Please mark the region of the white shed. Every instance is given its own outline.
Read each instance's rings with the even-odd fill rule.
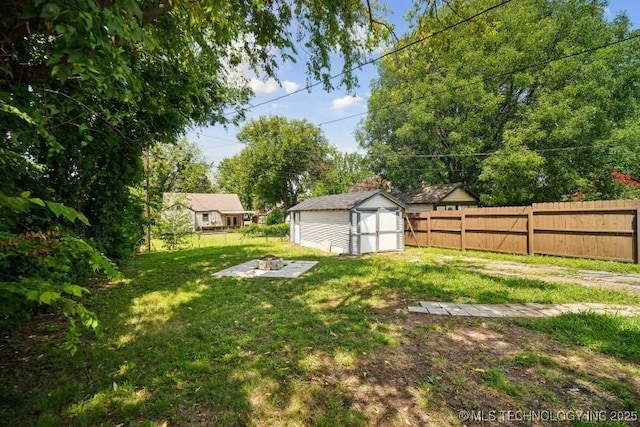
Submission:
[[[386,192],[379,190],[356,192],[324,196],[308,199],[288,209],[290,216],[290,240],[300,246],[319,248],[337,253],[355,255],[374,252],[399,251],[404,249],[404,221],[403,216],[404,204]]]

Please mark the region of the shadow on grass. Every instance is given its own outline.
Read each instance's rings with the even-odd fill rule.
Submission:
[[[348,395],[337,382],[330,386],[314,382],[314,373],[323,372],[336,364],[353,363],[361,353],[370,352],[394,338],[384,327],[372,327],[368,297],[367,283],[377,277],[378,261],[374,259],[347,259],[331,256],[283,254],[290,259],[315,259],[323,262],[298,280],[213,278],[211,273],[265,254],[263,244],[247,244],[232,248],[209,248],[141,255],[124,267],[125,281],[96,289],[87,305],[98,314],[103,326],[105,338],[88,341],[73,359],[66,360],[64,353],[51,346],[33,348],[34,354],[20,363],[19,371],[2,375],[2,381],[14,385],[1,393],[10,398],[0,405],[0,415],[18,424],[66,425],[131,424],[146,421],[184,425],[247,425],[255,418],[269,421],[327,425],[366,424],[366,415],[352,408]],[[320,310],[324,290],[329,301],[341,300],[329,310]]]
[[[367,425],[367,414],[355,408],[340,382],[322,383],[315,379],[339,366],[355,366],[359,356],[396,341],[400,333],[382,319],[394,308],[404,309],[406,299],[474,300],[478,302],[513,301],[512,287],[539,287],[538,282],[491,277],[491,281],[476,274],[464,273],[451,267],[427,266],[383,256],[343,258],[306,251],[291,252],[286,247],[251,241],[231,247],[214,247],[140,255],[123,268],[127,280],[97,289],[88,304],[102,320],[105,337],[88,341],[73,360],[51,345],[34,346],[29,357],[18,362],[16,354],[9,355],[20,368],[0,374],[1,381],[13,387],[3,387],[0,415],[18,424],[67,425],[131,424],[147,422],[187,425],[248,425],[258,418],[262,423],[345,425]],[[298,279],[240,279],[211,277],[214,272],[258,257],[268,252],[298,260],[317,260],[321,263]],[[478,289],[483,283],[492,289]]]

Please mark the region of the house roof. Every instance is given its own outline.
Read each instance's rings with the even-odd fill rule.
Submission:
[[[387,198],[400,206],[405,207],[403,203],[389,194],[381,190],[373,190],[369,191],[362,191],[331,195],[322,196],[308,199],[288,209],[288,211],[307,211],[330,210],[349,210],[361,203],[379,194]]]
[[[230,214],[246,212],[243,207],[237,194],[220,194],[198,193],[163,193],[163,201],[165,205],[170,206],[178,204],[182,204],[197,212],[202,212],[217,211]]]
[[[385,179],[380,175],[373,175],[366,178],[362,181],[354,185],[349,188],[349,192],[353,192],[360,191],[384,190],[389,191],[392,187],[391,181]]]
[[[425,186],[406,194],[401,198],[408,204],[418,204],[437,203],[454,191],[456,188],[464,188],[464,184],[460,182],[454,183],[438,185]],[[477,198],[474,194],[470,193],[473,196]]]

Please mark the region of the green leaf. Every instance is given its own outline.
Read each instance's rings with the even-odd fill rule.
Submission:
[[[38,300],[40,302],[49,305],[54,301],[60,298],[60,293],[56,292],[48,291],[46,291],[39,295]]]
[[[42,207],[45,207],[45,203],[42,199],[38,198],[30,198],[29,201],[32,202],[32,203]]]
[[[83,213],[79,212],[77,212],[77,219],[84,224],[88,226],[90,225],[90,223],[88,219]]]
[[[62,215],[63,213],[64,207],[65,206],[60,203],[55,202],[47,201],[46,204],[50,211],[56,215],[58,217]]]
[[[74,296],[81,297],[83,292],[88,292],[88,290],[87,289],[77,285],[64,285],[62,288],[64,292],[74,295]]]

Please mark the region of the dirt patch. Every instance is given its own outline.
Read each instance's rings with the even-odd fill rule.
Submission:
[[[640,364],[624,361],[579,347],[562,345],[543,335],[501,320],[446,318],[434,316],[399,316],[394,321],[403,334],[399,345],[384,347],[373,354],[362,357],[354,367],[334,369],[315,378],[329,387],[346,387],[353,408],[364,413],[372,425],[480,425],[480,418],[505,425],[548,425],[550,416],[562,417],[574,414],[630,411],[630,402],[640,402]]]

